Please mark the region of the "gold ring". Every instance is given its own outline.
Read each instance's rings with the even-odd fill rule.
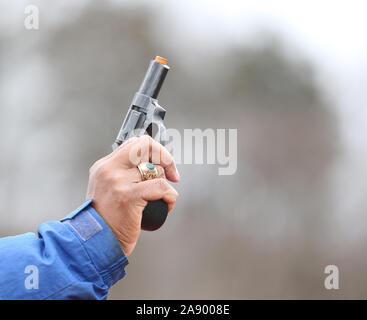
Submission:
[[[140,163],[137,167],[141,175],[142,181],[149,180],[157,178],[158,174],[158,171],[155,165],[149,162],[142,162],[144,163]]]

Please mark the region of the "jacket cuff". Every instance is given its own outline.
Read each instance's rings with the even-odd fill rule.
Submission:
[[[61,220],[61,222],[65,223],[78,238],[98,272],[102,278],[104,283],[109,287],[125,276],[125,267],[128,263],[128,260],[124,253],[118,240],[108,225],[98,213],[91,205],[93,200],[91,198],[73,212]]]

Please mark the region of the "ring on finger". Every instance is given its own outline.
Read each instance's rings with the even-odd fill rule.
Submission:
[[[138,169],[141,175],[142,182],[143,181],[154,179],[158,177],[158,171],[156,167],[153,163],[149,162],[143,162],[138,165]]]

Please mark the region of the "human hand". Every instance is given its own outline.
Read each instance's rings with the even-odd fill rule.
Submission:
[[[141,225],[142,213],[148,201],[152,201],[162,199],[167,203],[169,212],[172,210],[178,197],[178,192],[166,181],[178,182],[180,179],[172,156],[163,146],[149,136],[145,135],[138,138],[134,137],[128,140],[110,154],[94,163],[89,172],[89,179],[87,195],[87,199],[93,199],[92,207],[99,213],[109,226],[119,241],[126,256],[129,256],[134,249],[141,231]],[[142,181],[137,165],[142,162],[151,162],[155,164],[159,173],[158,177],[152,180]]]

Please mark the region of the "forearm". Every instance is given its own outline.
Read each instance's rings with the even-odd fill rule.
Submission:
[[[61,221],[48,222],[41,224],[38,230],[38,235],[31,233],[0,239],[0,298],[5,299],[105,299],[111,286],[125,275],[124,268],[128,262],[118,241],[106,223],[90,205],[90,201],[86,203]]]

